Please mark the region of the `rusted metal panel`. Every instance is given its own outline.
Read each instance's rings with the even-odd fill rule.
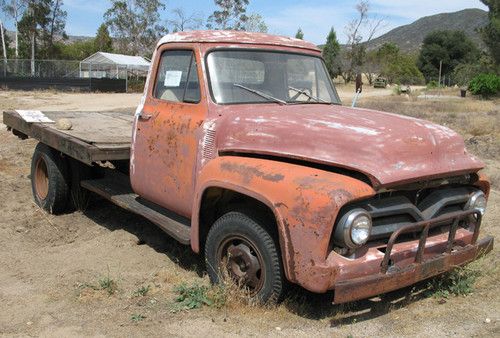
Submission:
[[[199,151],[199,143],[201,136],[202,125],[207,116],[206,91],[201,68],[197,67],[198,76],[200,80],[201,99],[199,103],[172,102],[155,98],[153,94],[155,87],[156,76],[159,66],[162,52],[169,50],[193,50],[197,66],[202,62],[198,47],[192,44],[178,44],[174,46],[166,44],[157,51],[158,56],[154,61],[146,90],[146,103],[143,108],[143,114],[151,117],[147,119],[137,118],[134,126],[137,130],[136,138],[132,145],[133,159],[131,166],[131,181],[134,191],[146,199],[186,217],[190,217],[193,201],[193,196],[196,178],[195,176]]]
[[[279,226],[280,243],[286,276],[291,281],[299,284],[311,291],[323,292],[328,289],[337,272],[335,267],[325,268],[325,260],[328,254],[330,238],[335,220],[341,207],[349,202],[374,195],[375,191],[368,185],[355,179],[338,174],[293,164],[259,159],[227,156],[215,158],[205,165],[200,174],[198,180],[196,199],[193,215],[198,215],[203,192],[209,187],[219,187],[237,191],[260,200],[274,211]],[[207,225],[199,224],[196,216],[192,218],[192,247],[195,252],[199,252],[199,228]]]
[[[454,268],[463,265],[492,250],[494,240],[493,237],[486,237],[477,243],[477,245],[469,245],[447,254],[440,255],[428,260],[421,264],[414,264],[402,271],[384,274],[381,273],[359,278],[349,280],[337,283],[335,287],[334,303],[338,304],[367,298],[402,288],[437,275]]]
[[[293,47],[318,52],[322,51],[315,45],[309,42],[299,39],[289,37],[272,35],[262,33],[239,31],[203,30],[205,31],[195,31],[179,32],[167,35],[161,39],[158,45],[173,43],[195,43],[216,44],[217,47],[225,44],[229,44],[242,46],[249,45],[261,45],[273,48]]]
[[[219,113],[217,147],[218,151],[269,155],[302,160],[355,170],[363,173],[372,179],[374,185],[379,188],[399,185],[416,181],[475,172],[484,167],[483,163],[466,152],[462,138],[454,132],[446,128],[429,122],[382,112],[331,105],[307,105],[281,106],[274,104],[261,104],[256,105],[222,106],[216,108]]]

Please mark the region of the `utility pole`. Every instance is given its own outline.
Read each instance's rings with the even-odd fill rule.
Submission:
[[[440,60],[439,75],[439,80],[438,84],[439,82],[439,87],[441,87],[441,83],[442,69],[442,60]]]
[[[3,22],[0,19],[0,25],[2,44],[3,50],[4,68],[3,74],[4,72],[4,77],[6,77],[7,73],[7,55],[5,39]]]

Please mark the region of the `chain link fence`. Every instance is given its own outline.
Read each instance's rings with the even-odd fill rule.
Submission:
[[[118,88],[117,83],[123,83],[124,89],[119,91],[134,92],[142,92],[147,75],[147,71],[135,69],[131,66],[111,64],[95,63],[82,63],[77,60],[42,60],[16,59],[0,60],[0,85],[7,88],[18,89],[30,89],[29,83],[33,83],[33,89],[43,89],[52,88],[64,90],[107,90],[108,87],[102,88],[95,88],[97,84],[109,83],[116,83],[108,88]]]
[[[27,59],[10,59],[6,61],[0,62],[0,77],[24,77],[47,78],[72,78],[79,77],[79,61],[67,60],[34,60],[34,61]]]

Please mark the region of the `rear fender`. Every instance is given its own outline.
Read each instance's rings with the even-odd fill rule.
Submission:
[[[322,267],[326,259],[334,223],[339,211],[346,203],[373,196],[375,192],[369,185],[353,178],[339,174],[299,165],[269,160],[243,157],[228,156],[216,158],[203,167],[198,178],[192,222],[191,243],[194,252],[200,252],[200,228],[199,219],[202,198],[206,189],[215,187],[232,190],[251,197],[267,205],[274,213],[278,228],[279,240],[285,273],[288,280],[315,292],[325,292],[336,272]]]

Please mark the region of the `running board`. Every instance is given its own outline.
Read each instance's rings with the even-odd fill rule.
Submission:
[[[129,182],[129,177],[123,174],[114,173],[103,178],[81,181],[81,186],[103,197],[122,208],[144,217],[158,226],[165,232],[179,242],[186,245],[190,244],[190,232],[189,220],[151,203],[146,201],[133,192]]]

